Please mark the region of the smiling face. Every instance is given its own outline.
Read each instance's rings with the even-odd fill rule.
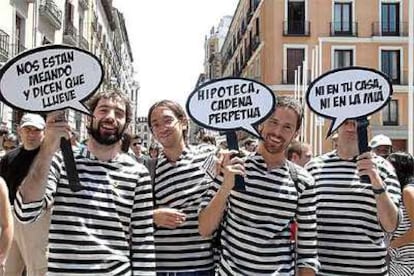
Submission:
[[[296,112],[291,108],[287,107],[277,107],[275,113],[262,124],[260,130],[263,140],[260,145],[260,147],[265,149],[267,153],[274,154],[283,154],[286,149],[291,141],[297,136],[297,126],[298,116]]]
[[[184,131],[187,127],[187,122],[183,119],[179,119],[176,115],[171,109],[166,106],[158,106],[151,111],[150,118],[150,123],[152,131],[156,139],[163,147],[165,149],[173,148],[185,144],[184,139]]]
[[[94,118],[92,118],[90,124],[89,131],[92,137],[99,143],[103,145],[112,145],[116,143],[121,139],[126,127],[126,108],[124,103],[120,99],[112,98],[101,98],[98,102],[96,107],[93,112]]]

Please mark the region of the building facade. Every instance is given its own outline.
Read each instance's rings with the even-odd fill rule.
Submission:
[[[139,86],[136,80],[133,65],[133,58],[123,15],[112,6],[112,0],[11,0],[9,1],[0,1],[0,66],[24,50],[47,44],[66,44],[89,51],[99,58],[104,68],[104,80],[100,89],[113,86],[121,87],[136,105],[138,94]],[[0,102],[0,122],[14,132],[23,112],[15,111]],[[70,125],[80,134],[81,138],[86,137],[86,117],[80,113],[71,110],[68,112]],[[130,127],[135,128],[136,117]]]
[[[255,79],[267,85],[278,94],[295,95],[295,70],[305,67],[306,85],[317,76],[333,69],[351,66],[369,67],[385,73],[391,80],[394,92],[391,102],[379,112],[370,117],[369,135],[384,134],[392,138],[394,149],[403,150],[408,149],[408,115],[408,92],[408,0],[240,0],[234,15],[223,46],[220,51],[222,58],[222,76],[237,76]],[[304,124],[305,130],[301,135],[302,140],[312,143],[317,152],[324,152],[332,148],[331,140],[325,138],[331,121],[318,119],[307,110]],[[318,127],[322,135],[316,136]]]

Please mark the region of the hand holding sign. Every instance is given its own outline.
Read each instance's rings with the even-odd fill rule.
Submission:
[[[189,116],[198,124],[206,128],[221,131],[226,131],[227,141],[229,149],[233,149],[238,150],[238,146],[235,131],[241,129],[243,129],[255,136],[260,138],[260,135],[256,129],[257,125],[273,112],[275,105],[275,98],[273,92],[264,85],[253,80],[238,78],[224,78],[205,83],[190,94],[186,105]],[[236,176],[236,189],[242,190],[244,186],[242,182],[243,178]]]
[[[0,71],[0,92],[3,100],[9,105],[15,108],[31,112],[46,112],[58,110],[66,108],[71,108],[90,115],[90,111],[81,102],[89,97],[97,90],[103,79],[103,69],[99,60],[90,53],[80,49],[63,45],[48,45],[41,47],[29,50],[15,57],[2,67]],[[77,191],[81,189],[77,173],[70,142],[62,137],[60,145],[63,155],[70,187],[73,191]]]

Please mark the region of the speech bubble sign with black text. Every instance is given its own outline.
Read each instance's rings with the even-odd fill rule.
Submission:
[[[206,128],[221,131],[233,131],[242,129],[259,138],[261,137],[256,128],[258,124],[268,117],[267,116],[273,112],[275,105],[275,97],[273,92],[266,86],[254,80],[241,78],[223,78],[208,82],[195,89],[190,95],[187,101],[186,107],[189,115],[196,123]]]
[[[29,50],[17,56],[8,62],[0,70],[0,92],[4,101],[11,106],[29,112],[48,112],[68,108],[74,109],[86,114],[90,114],[89,110],[81,101],[85,100],[89,97],[97,90],[103,79],[103,69],[101,63],[95,56],[88,52],[78,48],[64,45],[47,45]]]
[[[307,90],[306,97],[307,104],[311,110],[321,116],[332,120],[327,136],[328,137],[340,126],[348,119],[356,119],[369,116],[379,110],[388,103],[393,92],[392,85],[388,77],[381,72],[370,68],[358,67],[348,67],[330,71],[322,75],[312,82]]]

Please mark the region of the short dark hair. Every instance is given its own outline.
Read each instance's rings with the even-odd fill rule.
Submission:
[[[414,159],[412,155],[410,153],[399,151],[400,152],[395,152],[390,154],[387,158],[388,161],[394,166],[398,179],[400,183],[401,190],[403,190],[406,185],[414,181]]]
[[[303,110],[302,106],[299,101],[290,96],[276,96],[276,108],[281,107],[287,107],[292,109],[297,114],[297,118],[296,131],[301,127],[303,115]]]
[[[119,100],[120,102],[125,104],[126,112],[126,121],[128,125],[132,120],[132,107],[131,102],[127,95],[117,88],[109,88],[95,94],[88,100],[87,104],[90,110],[93,112],[97,106],[99,101],[102,99],[110,99]]]
[[[188,135],[188,128],[189,130],[188,120],[187,116],[183,108],[177,103],[173,101],[169,100],[163,100],[158,102],[157,102],[151,106],[147,115],[149,128],[151,129],[151,132],[153,132],[152,129],[151,117],[153,112],[155,108],[160,107],[165,107],[171,110],[177,118],[181,121],[185,121],[187,125],[187,127],[183,129],[183,136],[185,141],[187,141]]]
[[[292,141],[288,147],[286,152],[287,158],[288,160],[292,160],[292,157],[294,153],[295,153],[300,156],[302,155],[302,146],[301,142],[300,142],[296,140]]]

